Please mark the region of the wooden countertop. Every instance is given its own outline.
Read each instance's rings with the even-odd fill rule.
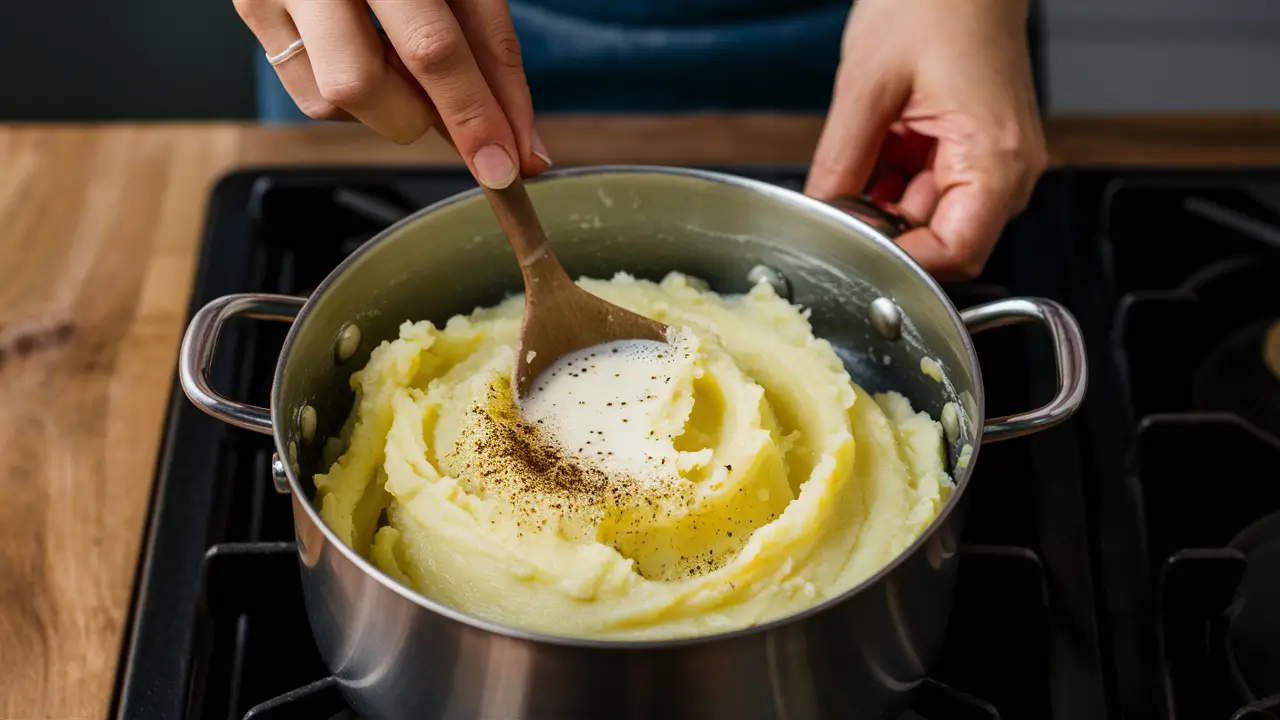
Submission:
[[[0,125],[0,449],[0,718],[102,718],[108,711],[152,482],[154,466],[210,186],[220,175],[237,166],[260,164],[421,164],[457,162],[447,146],[433,137],[411,147],[395,147],[353,126],[268,129],[242,124],[123,124],[115,125]],[[641,162],[680,164],[807,161],[821,125],[820,117],[694,116],[681,118],[557,118],[541,122],[539,130],[557,163]],[[1046,124],[1054,164],[1280,166],[1280,115],[1258,117],[1057,119]]]

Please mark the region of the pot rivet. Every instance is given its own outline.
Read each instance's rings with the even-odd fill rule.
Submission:
[[[338,336],[334,349],[335,359],[340,363],[344,362],[352,357],[358,349],[361,339],[361,332],[358,326],[349,322],[348,324],[343,327]]]
[[[899,307],[891,300],[883,296],[874,300],[870,305],[869,311],[871,326],[884,338],[891,341],[896,340],[901,336],[903,317]]]
[[[299,416],[300,436],[303,444],[310,444],[314,438],[317,422],[317,417],[315,409],[309,405],[304,405],[301,409]]]
[[[747,280],[753,286],[763,282],[768,283],[780,298],[791,301],[791,288],[788,280],[780,271],[772,267],[764,265],[756,265],[747,273]]]
[[[272,458],[271,465],[273,484],[276,491],[281,494],[289,494],[290,490],[289,486],[284,462],[279,458],[278,454],[273,453]]]

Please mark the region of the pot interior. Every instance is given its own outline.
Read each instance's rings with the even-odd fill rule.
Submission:
[[[608,168],[562,172],[527,184],[555,251],[571,276],[609,277],[620,270],[655,281],[674,270],[702,279],[718,293],[741,293],[752,287],[748,276],[758,264],[773,268],[785,276],[790,300],[810,310],[815,335],[830,342],[856,382],[870,392],[896,390],[937,419],[945,402],[956,401],[962,409],[960,433],[947,450],[955,482],[962,485],[970,469],[955,470],[955,461],[964,443],[976,444],[974,428],[981,426],[981,380],[968,338],[948,301],[915,263],[864,225],[827,206],[795,193],[747,180],[692,171]],[[451,316],[497,302],[522,288],[518,265],[484,197],[477,191],[429,208],[392,227],[352,256],[318,289],[291,332],[277,375],[272,402],[280,446],[295,444],[306,503],[314,492],[311,475],[323,471],[323,438],[337,435],[353,404],[349,375],[366,364],[372,347],[395,336],[402,321],[427,319],[441,325]],[[901,338],[889,341],[873,328],[868,315],[872,300],[887,296],[900,307],[905,318]],[[335,360],[335,342],[349,322],[359,326],[361,340],[357,352],[343,363]],[[304,403],[316,408],[315,442],[299,442],[299,414]],[[946,382],[940,383],[921,372],[921,358],[929,356],[941,364]]]

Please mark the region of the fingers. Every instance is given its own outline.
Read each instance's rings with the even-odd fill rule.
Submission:
[[[943,279],[969,279],[980,274],[1008,219],[1024,206],[1035,177],[1028,183],[1025,165],[1009,162],[998,153],[976,153],[966,149],[944,146],[938,151],[942,157],[931,174],[932,190],[921,182],[909,198],[905,193],[900,207],[911,216],[930,219],[928,227],[905,234],[897,242],[928,270]],[[936,203],[936,208],[927,213],[928,205]]]
[[[1022,113],[994,113],[967,120],[931,121],[920,124],[923,131],[941,137],[932,165],[937,205],[929,217],[929,232],[901,238],[901,244],[931,271],[948,278],[973,277],[980,273],[1008,220],[1025,207],[1047,163],[1044,140],[1037,114],[1033,110]],[[921,188],[910,199],[913,211],[925,208],[933,199]],[[904,194],[903,205],[908,204],[908,197]]]
[[[526,174],[535,174],[549,168],[553,164],[534,128],[534,110],[523,66],[519,42],[511,19],[506,0],[450,0],[449,4],[480,69],[510,124],[518,149],[522,171]]]
[[[941,197],[936,214],[929,226],[909,231],[897,239],[898,244],[928,271],[941,280],[951,281],[972,279],[980,275],[995,245],[995,241],[1008,217],[992,203],[984,203],[973,191],[954,191]]]
[[[910,180],[896,203],[897,211],[915,225],[925,225],[935,213],[940,197],[940,192],[937,186],[933,169],[925,169]]]
[[[324,99],[319,91],[310,61],[310,53],[306,49],[274,67],[283,85],[300,109],[312,119],[326,120],[350,119],[348,114]],[[300,34],[285,8],[272,0],[234,0],[235,8],[242,19],[257,38],[268,56],[282,51],[299,38]]]
[[[822,199],[861,194],[868,181],[880,150],[881,143],[892,123],[897,120],[909,96],[910,85],[905,77],[893,72],[878,73],[843,63],[838,72],[832,101],[823,130],[819,139],[805,189],[806,194]]]
[[[444,0],[369,0],[369,5],[378,17],[392,44],[408,69],[429,95],[446,129],[463,158],[479,182],[491,188],[505,188],[518,175],[520,155],[513,131],[469,48],[461,27]]]
[[[307,48],[316,88],[323,101],[350,114],[381,135],[400,143],[414,142],[430,129],[434,116],[429,99],[417,87],[395,72],[385,60],[383,45],[363,5],[353,0],[290,0],[287,8]]]
[[[904,126],[897,129],[891,128],[882,142],[866,191],[873,199],[883,202],[893,203],[899,200],[913,178],[930,165],[936,144],[933,138],[915,133]],[[895,122],[894,126],[902,126],[902,122]]]
[[[508,186],[522,169],[531,175],[546,169],[551,163],[533,127],[533,109],[520,58],[519,46],[504,0],[457,0],[456,16],[446,0],[370,0],[368,4],[386,28],[385,40],[377,34],[361,0],[235,0],[238,12],[269,53],[278,52],[301,38],[306,50],[276,65],[283,84],[302,110],[314,119],[357,119],[397,142],[412,142],[438,122],[480,182],[495,189]]]

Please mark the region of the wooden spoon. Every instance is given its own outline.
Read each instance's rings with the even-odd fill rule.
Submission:
[[[525,288],[525,302],[512,384],[516,398],[523,398],[537,375],[562,357],[581,349],[613,341],[639,339],[667,342],[667,326],[607,302],[577,286],[559,263],[551,248],[521,179],[517,177],[506,189],[496,190],[485,187],[484,191],[501,226],[508,238],[521,267]]]

